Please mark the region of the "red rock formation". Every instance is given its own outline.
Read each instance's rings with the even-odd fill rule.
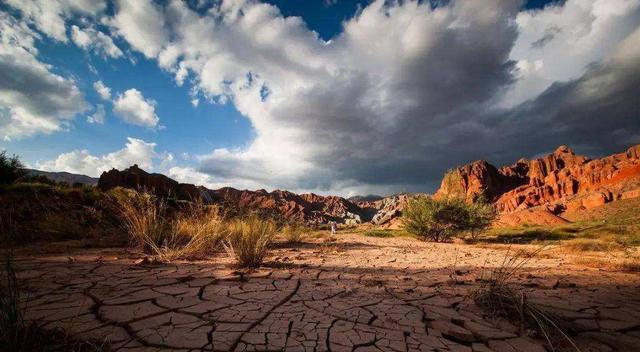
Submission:
[[[485,161],[477,161],[453,170],[454,177],[445,178],[435,196],[463,195],[469,199],[475,199],[482,193],[489,198],[500,212],[510,212],[545,205],[557,212],[561,212],[568,209],[589,208],[622,198],[627,198],[638,194],[637,190],[640,186],[640,145],[629,148],[626,152],[594,160],[575,154],[569,147],[561,146],[552,153],[541,158],[533,160],[521,159],[513,165],[497,169]]]
[[[303,221],[309,223],[325,223],[329,221],[335,221],[347,223],[359,223],[363,221],[362,214],[370,214],[342,197],[330,196],[325,197],[314,194],[306,194],[298,195],[292,192],[277,190],[269,193],[265,190],[249,191],[227,187],[216,190],[209,190],[203,187],[199,188],[190,184],[182,184],[161,174],[149,174],[135,165],[127,169],[120,171],[114,169],[102,174],[97,186],[104,191],[117,187],[148,190],[162,197],[172,196],[181,199],[189,200],[201,197],[210,202],[221,204],[230,209],[243,210],[255,210],[277,214],[289,221]]]
[[[97,187],[104,191],[117,187],[121,187],[149,191],[164,197],[174,197],[178,199],[192,200],[202,195],[197,186],[189,184],[182,184],[161,174],[151,174],[139,168],[138,165],[134,165],[122,171],[114,169],[107,172],[103,172],[98,182]]]

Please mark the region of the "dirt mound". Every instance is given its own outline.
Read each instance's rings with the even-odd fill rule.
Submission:
[[[549,210],[543,207],[526,209],[516,212],[500,214],[494,225],[497,227],[512,227],[526,225],[558,225],[568,223],[571,221],[554,214]]]

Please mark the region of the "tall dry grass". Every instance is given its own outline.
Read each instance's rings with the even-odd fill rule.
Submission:
[[[226,232],[226,228],[223,217],[217,208],[210,207],[199,201],[186,204],[171,217],[168,213],[168,206],[166,200],[159,198],[148,192],[139,192],[120,189],[111,193],[112,200],[120,215],[123,229],[130,237],[132,244],[142,249],[144,253],[156,256],[161,261],[180,259],[202,258],[210,254],[218,248]]]
[[[149,192],[139,192],[131,190],[118,188],[110,191],[110,197],[115,208],[119,213],[123,230],[127,233],[133,245],[137,246],[142,249],[145,254],[156,254],[158,248],[162,247],[166,240],[170,231],[169,221],[167,219],[167,206],[166,201],[157,197]]]
[[[281,232],[285,239],[287,243],[292,244],[298,244],[302,242],[307,235],[309,230],[304,225],[300,224],[288,224],[283,226],[280,232]]]
[[[224,246],[227,251],[236,261],[239,267],[256,268],[260,266],[268,253],[269,249],[277,230],[276,224],[269,220],[264,220],[255,215],[251,215],[243,219],[236,219],[229,222],[227,229],[228,234]]]
[[[184,258],[203,258],[217,250],[219,248],[226,233],[226,225],[222,215],[217,208],[208,206],[199,201],[187,205],[183,208],[173,221],[171,229],[162,247],[155,249],[161,259],[168,260]]]
[[[522,332],[525,328],[535,330],[545,339],[551,351],[555,351],[558,344],[568,345],[577,351],[581,351],[560,325],[564,324],[559,319],[528,300],[525,292],[515,286],[513,280],[517,273],[546,247],[541,247],[534,251],[519,250],[512,254],[508,250],[503,261],[499,267],[493,269],[489,277],[482,279],[483,284],[470,294],[478,305],[487,311],[493,316],[500,317],[519,323]]]

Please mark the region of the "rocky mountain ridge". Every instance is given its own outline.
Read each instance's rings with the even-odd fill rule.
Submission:
[[[454,196],[462,196],[474,201],[481,196],[492,202],[500,213],[509,213],[537,207],[544,207],[554,214],[559,214],[591,208],[613,201],[640,196],[640,145],[635,145],[624,152],[597,159],[591,159],[585,156],[577,155],[568,146],[560,146],[552,153],[533,160],[521,159],[512,165],[498,168],[483,160],[479,160],[454,169],[445,176],[435,197]]]
[[[117,187],[148,190],[160,196],[186,200],[201,199],[210,204],[220,204],[229,209],[241,210],[253,210],[274,213],[290,221],[299,221],[309,223],[325,223],[332,221],[348,224],[356,224],[369,221],[375,212],[370,209],[364,209],[344,198],[336,196],[322,196],[311,193],[303,194],[296,194],[288,191],[280,190],[269,192],[263,189],[254,191],[242,190],[226,187],[215,190],[211,190],[201,186],[197,187],[191,184],[180,183],[162,174],[148,173],[134,165],[122,171],[114,169],[103,173],[98,182],[98,188],[104,191]]]
[[[459,167],[446,174],[434,197],[461,196],[473,201],[482,197],[493,204],[501,214],[510,214],[520,222],[542,221],[547,222],[562,221],[561,214],[591,208],[621,199],[640,197],[640,144],[624,152],[597,159],[576,155],[568,146],[560,146],[552,153],[533,160],[521,159],[512,165],[498,168],[486,161],[480,160]],[[398,227],[399,217],[413,194],[400,194],[383,198],[375,197],[356,197],[351,200],[336,196],[321,196],[313,193],[297,194],[285,190],[265,191],[238,190],[230,187],[215,190],[177,182],[164,175],[148,173],[135,165],[122,171],[113,169],[102,174],[98,183],[99,189],[106,190],[119,186],[130,188],[150,190],[161,196],[169,196],[185,200],[202,199],[208,203],[224,205],[227,209],[254,210],[274,213],[290,221],[298,221],[317,224],[332,221],[348,224],[356,224],[367,222],[386,227]]]

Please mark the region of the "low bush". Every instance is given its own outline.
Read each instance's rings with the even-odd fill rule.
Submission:
[[[450,240],[454,236],[466,232],[470,232],[475,239],[478,233],[488,227],[495,216],[495,212],[491,206],[483,203],[467,203],[463,198],[452,198],[436,199],[426,196],[420,196],[408,202],[407,207],[403,212],[403,221],[405,230],[422,238],[431,240],[437,242]]]
[[[26,175],[26,171],[23,165],[18,156],[14,155],[10,157],[7,155],[6,151],[0,151],[0,184],[8,184],[12,183],[21,177]]]
[[[276,226],[271,220],[264,220],[254,214],[247,217],[233,220],[228,225],[227,230],[228,234],[224,245],[227,251],[236,261],[239,267],[256,268],[260,266],[268,253],[269,247],[273,240],[276,230]]]

